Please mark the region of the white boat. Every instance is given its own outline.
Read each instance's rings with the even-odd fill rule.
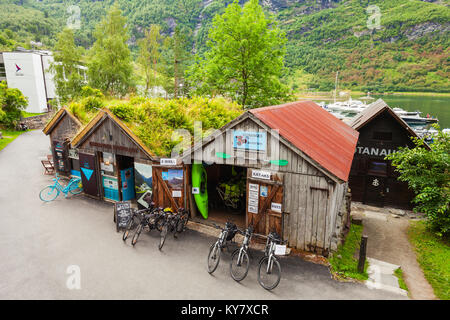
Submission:
[[[327,105],[327,108],[332,110],[341,111],[347,112],[358,113],[366,109],[368,105],[363,102],[358,100],[354,100],[350,98],[349,100],[345,101],[340,101]]]

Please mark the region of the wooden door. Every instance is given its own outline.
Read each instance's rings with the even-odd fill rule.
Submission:
[[[152,165],[153,193],[153,200],[158,207],[171,207],[173,211],[182,207],[187,209],[186,196],[186,169],[182,166],[170,166]]]
[[[55,140],[54,142],[53,140],[53,151],[54,165],[56,169],[59,173],[63,175],[68,176],[70,175],[71,168],[68,155],[69,146],[69,142],[60,142]]]
[[[386,178],[378,176],[370,176],[370,175],[366,177],[365,199],[364,203],[377,206],[383,207],[385,203],[385,190]]]
[[[248,169],[247,190],[247,205],[246,209],[247,215],[246,226],[253,225],[254,227],[254,232],[257,234],[266,235],[273,231],[277,232],[282,237],[283,203],[284,191],[282,177],[280,174],[271,174],[271,180],[253,179],[251,173],[252,169]]]
[[[327,230],[329,219],[328,215],[329,197],[329,190],[324,188],[310,187],[310,193],[308,196],[308,205],[311,215],[308,215],[308,224],[309,230],[307,231],[305,236],[306,240],[306,245],[311,252],[315,252],[321,254],[325,253],[322,251],[327,245]]]
[[[95,196],[96,197],[100,197],[100,190],[98,182],[98,170],[96,164],[97,159],[95,155],[79,153],[80,168],[83,187],[84,192],[89,195]]]

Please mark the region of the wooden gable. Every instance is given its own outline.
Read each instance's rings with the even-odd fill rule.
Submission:
[[[109,152],[121,155],[132,157],[136,159],[149,160],[153,160],[152,155],[137,141],[114,119],[106,112],[92,120],[96,123],[91,123],[88,131],[80,133],[84,136],[74,138],[74,146],[85,151],[95,152],[93,151]]]
[[[303,154],[282,137],[279,136],[267,126],[248,112],[237,118],[205,139],[201,148],[195,146],[183,155],[183,159],[184,163],[189,163],[189,156],[192,156],[191,161],[201,159],[205,162],[256,168],[282,172],[288,172],[309,174],[317,176],[324,176],[324,173],[313,164],[313,161]],[[238,150],[233,147],[233,131],[266,132],[267,145],[264,152],[258,151]],[[276,164],[271,164],[269,160],[287,160],[288,164],[284,166],[280,166]],[[224,153],[232,156],[226,160],[217,156],[217,153]]]
[[[66,108],[63,108],[58,111],[45,127],[43,131],[46,135],[50,135],[51,140],[63,141],[67,139],[72,139],[75,135],[82,125]]]

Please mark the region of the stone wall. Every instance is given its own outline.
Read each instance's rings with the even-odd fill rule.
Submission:
[[[49,112],[41,115],[33,116],[21,119],[21,122],[25,123],[28,127],[30,129],[43,129],[47,123],[48,120],[52,117],[54,113],[53,112]]]

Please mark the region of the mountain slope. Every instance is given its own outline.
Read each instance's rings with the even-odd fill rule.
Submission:
[[[429,1],[411,0],[346,0],[261,0],[261,4],[273,15],[288,37],[285,80],[296,90],[310,88],[321,90],[332,90],[337,70],[341,88],[376,91],[450,91],[449,78],[449,47],[450,13],[448,0]],[[98,1],[82,0],[74,1],[62,0],[4,0],[0,6],[0,29],[8,28],[15,32],[16,41],[29,42],[30,39],[42,41],[48,48],[53,46],[56,33],[60,31],[74,13],[67,12],[69,5],[77,5],[80,9],[81,28],[76,33],[77,43],[87,48],[93,43],[92,30],[112,4],[113,0]],[[182,26],[191,41],[193,52],[202,53],[205,49],[208,29],[215,14],[222,12],[230,0],[116,0],[119,6],[127,17],[131,35],[130,46],[136,53],[136,40],[143,36],[143,30],[153,23],[161,24],[164,34],[171,34],[177,24]],[[381,16],[379,28],[371,30],[366,22],[374,22],[373,11],[367,12],[367,6],[378,6]],[[20,30],[22,16],[28,17],[25,24],[25,31]],[[31,27],[35,21],[38,29]],[[0,31],[0,47],[2,44],[2,35]]]

